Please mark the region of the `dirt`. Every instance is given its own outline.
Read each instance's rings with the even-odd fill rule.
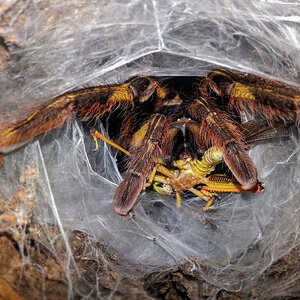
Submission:
[[[58,238],[60,232],[56,226],[48,226],[46,235],[43,227],[32,222],[26,229],[26,249],[20,249],[19,242],[9,233],[3,231],[0,237],[0,299],[67,299],[68,295],[75,299],[82,299],[84,294],[89,299],[206,299],[246,299],[250,298],[261,299],[260,295],[265,295],[269,287],[274,287],[268,292],[278,294],[280,288],[284,292],[280,297],[270,299],[296,299],[300,297],[299,284],[299,279],[290,280],[292,275],[300,272],[300,247],[294,248],[289,255],[285,256],[276,262],[260,276],[257,284],[250,293],[246,294],[242,292],[236,293],[227,291],[214,286],[202,279],[198,271],[191,271],[192,261],[186,261],[176,266],[161,266],[158,270],[130,264],[119,255],[101,243],[94,241],[92,237],[80,231],[69,232],[68,236],[74,261],[70,260],[68,273],[65,272],[65,264],[68,252],[62,239]],[[55,237],[55,242],[50,246],[49,241]],[[68,290],[72,286],[72,294]],[[289,288],[294,292],[289,294]]]

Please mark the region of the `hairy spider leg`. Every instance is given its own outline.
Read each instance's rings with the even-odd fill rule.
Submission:
[[[300,89],[274,80],[265,79],[252,74],[242,73],[237,73],[223,69],[216,69],[207,76],[209,79],[208,84],[212,90],[221,96],[229,96],[229,106],[239,110],[249,110],[254,113],[259,114],[269,120],[275,119],[283,121],[297,121],[299,130],[300,114]]]
[[[212,145],[222,149],[223,159],[226,164],[241,185],[243,189],[248,190],[252,189],[257,183],[257,171],[255,166],[251,159],[245,150],[244,139],[239,127],[231,119],[228,114],[215,107],[211,99],[207,99],[200,97],[190,102],[187,109],[192,118],[197,121],[199,125],[192,123],[188,125],[190,131],[194,137],[194,142],[199,150],[204,145],[208,150]]]
[[[120,184],[117,189],[113,200],[114,210],[118,215],[127,215],[131,210],[136,202],[139,195],[143,187],[147,177],[149,176],[156,160],[162,157],[162,152],[161,148],[162,142],[162,136],[169,126],[169,122],[166,117],[160,114],[153,114],[148,120],[134,135],[129,151],[131,154],[127,170],[124,175],[124,179]]]
[[[54,128],[58,128],[63,126],[65,122],[69,121],[72,117],[73,105],[73,101],[72,97],[67,95],[63,95],[56,98],[54,101],[40,109],[39,111],[35,112],[28,117],[23,120],[4,129],[0,131],[0,152],[4,153],[9,152],[15,149],[29,140],[43,133],[48,132]]]
[[[123,84],[111,86],[107,86],[91,87],[75,91],[68,92],[55,98],[48,104],[42,107],[39,111],[35,112],[23,120],[0,131],[0,153],[4,153],[9,152],[31,139],[43,133],[47,133],[53,129],[62,127],[65,123],[71,121],[74,112],[80,120],[88,120],[100,117],[116,108],[120,107],[124,109],[133,106],[135,101],[146,101],[155,91],[158,85],[155,80],[149,77],[136,77]]]
[[[110,112],[114,109],[120,108],[125,110],[134,106],[136,102],[144,102],[150,97],[151,97],[158,85],[156,81],[149,77],[136,77],[123,84],[110,86],[102,86],[91,88],[89,88],[76,92],[76,100],[74,106],[74,111],[76,112],[76,116],[81,120],[88,120],[101,117],[106,113]]]

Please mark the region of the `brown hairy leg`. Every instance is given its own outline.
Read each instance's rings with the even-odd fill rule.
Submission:
[[[6,153],[10,151],[29,140],[43,133],[46,133],[55,128],[59,128],[72,119],[74,112],[80,120],[87,120],[100,117],[114,109],[121,106],[124,109],[133,106],[135,101],[143,102],[147,100],[154,92],[158,86],[155,80],[149,77],[136,77],[123,84],[112,86],[106,86],[92,87],[76,91],[68,92],[56,98],[36,112],[25,119],[0,131],[0,152]]]
[[[21,144],[21,145],[27,141],[43,133],[49,132],[51,129],[56,128],[62,127],[65,122],[71,120],[72,116],[73,106],[73,102],[65,95],[57,98],[51,103],[45,106],[41,109],[22,121],[0,131],[0,152],[6,153],[16,148]]]
[[[212,146],[212,145],[222,149],[224,161],[235,177],[241,185],[243,189],[248,190],[253,188],[257,183],[257,171],[255,166],[251,159],[245,150],[244,139],[239,127],[231,120],[228,114],[215,107],[214,104],[202,97],[199,97],[199,99],[195,99],[188,105],[187,109],[192,118],[200,124],[190,123],[188,128],[194,137],[194,143],[199,143],[199,149],[205,145],[206,149]]]
[[[163,136],[169,126],[169,121],[162,114],[154,114],[148,120],[133,137],[129,151],[131,154],[127,170],[124,176],[124,180],[120,184],[117,189],[113,200],[114,210],[118,215],[127,215],[131,210],[136,202],[139,195],[144,185],[147,178],[150,174],[155,164],[155,160],[156,160],[162,157],[162,144]]]
[[[261,115],[269,120],[274,119],[285,121],[297,121],[299,127],[300,115],[300,89],[277,81],[263,78],[252,74],[242,73],[238,73],[223,69],[217,69],[209,74],[204,81],[207,80],[206,84],[219,96],[229,96],[229,106],[233,107],[238,110],[248,110]]]

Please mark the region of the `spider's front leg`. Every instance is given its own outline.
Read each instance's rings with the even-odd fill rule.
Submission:
[[[199,98],[194,100],[188,105],[187,110],[191,117],[199,123],[199,124],[190,123],[189,129],[194,138],[193,142],[198,150],[204,145],[207,149],[212,146],[216,146],[222,150],[224,161],[240,184],[243,190],[252,190],[257,184],[257,171],[255,166],[251,159],[245,150],[246,146],[244,145],[243,136],[239,128],[229,116],[229,115],[215,106],[211,99],[207,99],[203,97],[199,96]]]
[[[154,114],[149,119],[139,130],[133,137],[129,151],[131,154],[127,170],[124,176],[124,180],[120,184],[117,189],[113,200],[115,213],[126,216],[132,209],[140,193],[144,186],[146,180],[154,166],[156,160],[162,157],[162,143],[164,132],[169,128],[169,121],[162,114]]]
[[[300,89],[274,80],[270,80],[251,74],[234,72],[223,69],[218,69],[213,71],[205,78],[199,88],[205,93],[208,87],[220,96],[229,96],[229,106],[230,106],[238,110],[245,110],[249,109],[253,112],[267,118],[268,120],[275,119],[283,121],[297,121],[299,129],[300,115]]]
[[[157,82],[153,78],[147,77],[136,77],[123,84],[112,86],[104,86],[92,87],[76,91],[69,92],[57,97],[49,103],[23,120],[0,131],[0,154],[9,152],[31,139],[43,133],[46,133],[55,128],[59,128],[72,119],[73,113],[81,120],[88,120],[94,118],[100,117],[116,108],[120,107],[124,109],[133,106],[136,101],[142,102],[147,100],[154,93],[158,86]]]

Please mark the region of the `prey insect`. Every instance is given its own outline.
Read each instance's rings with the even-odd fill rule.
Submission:
[[[221,199],[219,193],[232,192],[239,193],[243,192],[260,193],[264,190],[265,184],[260,182],[252,189],[246,191],[242,189],[241,185],[236,181],[234,177],[222,174],[217,174],[209,175],[215,168],[215,166],[222,162],[222,151],[220,148],[210,147],[203,155],[201,161],[196,158],[188,157],[173,161],[174,168],[170,169],[162,164],[157,164],[153,170],[146,185],[147,186],[153,185],[154,190],[160,194],[165,195],[171,195],[174,191],[176,195],[177,208],[181,206],[181,197],[180,193],[183,191],[189,191],[201,199],[207,202],[203,208],[204,212],[210,210],[216,199]]]
[[[4,154],[33,138],[41,134],[62,126],[74,117],[82,121],[88,121],[99,118],[105,121],[109,126],[113,140],[131,153],[124,171],[124,179],[118,187],[113,200],[114,211],[120,215],[126,215],[132,210],[145,183],[151,175],[158,161],[162,160],[166,165],[171,165],[185,155],[193,160],[215,146],[222,154],[222,160],[226,165],[242,191],[249,191],[258,189],[260,185],[256,168],[246,150],[245,135],[241,125],[240,111],[246,110],[266,118],[270,124],[275,120],[299,123],[300,93],[299,89],[276,81],[265,79],[255,75],[221,69],[217,69],[203,77],[181,78],[136,77],[117,85],[92,87],[66,93],[55,98],[38,111],[23,120],[0,131],[0,152]],[[185,122],[184,130],[176,121],[188,119],[192,122]],[[171,176],[158,173],[154,175],[154,183],[158,181],[158,175],[164,175],[165,179]],[[184,182],[181,177],[179,183]]]

